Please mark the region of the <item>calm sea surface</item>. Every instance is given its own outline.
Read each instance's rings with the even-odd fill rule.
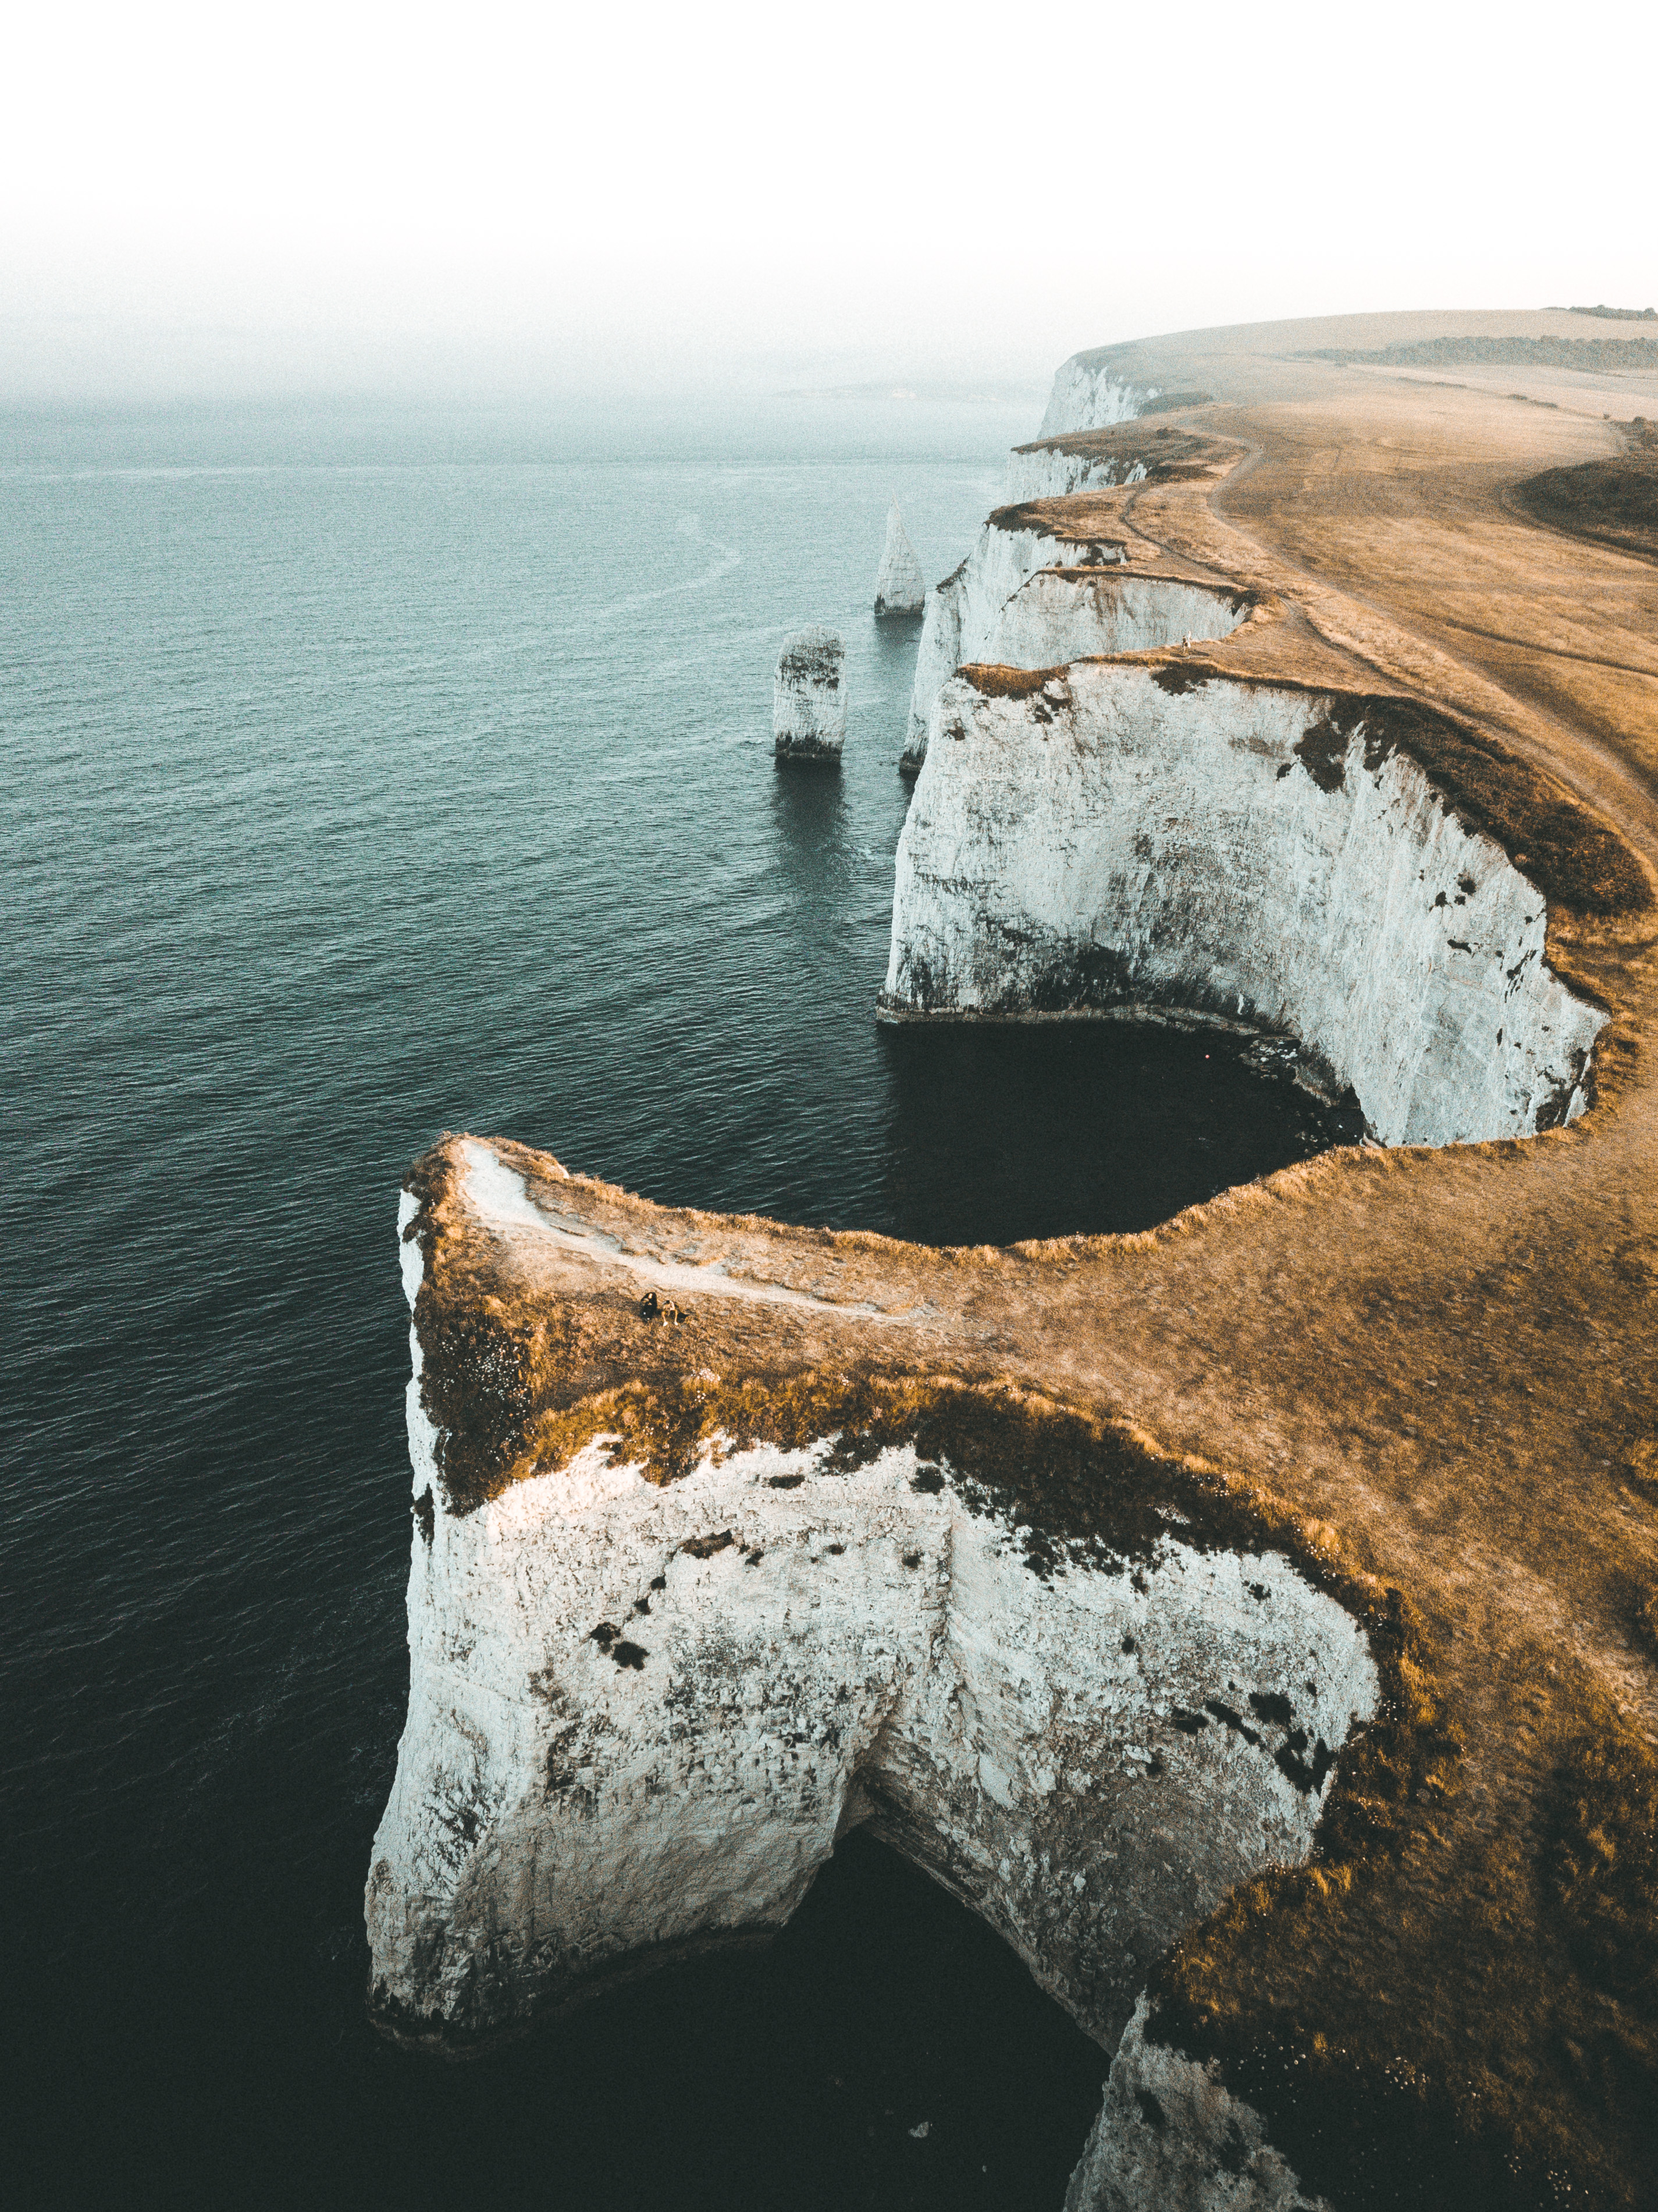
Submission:
[[[963,555],[1035,410],[845,401],[772,403],[714,421],[320,414],[0,423],[0,726],[4,743],[0,1031],[6,1113],[3,1742],[7,1844],[8,2181],[35,2202],[771,2208],[1057,2207],[1098,2099],[1102,2062],[988,1932],[874,1845],[847,1846],[773,1952],[662,1978],[479,2065],[444,2068],[389,2050],[363,2024],[361,1891],[403,1716],[409,1485],[400,1407],[407,1353],[392,1224],[402,1170],[446,1127],[511,1133],[658,1199],[954,1242],[1138,1227],[1330,1142],[1336,1126],[1211,1042],[1113,1029],[999,1033],[878,1031],[914,634],[881,634],[866,611],[891,496],[935,577]],[[811,619],[842,630],[853,703],[842,773],[777,772],[769,754],[770,672],[785,630]]]

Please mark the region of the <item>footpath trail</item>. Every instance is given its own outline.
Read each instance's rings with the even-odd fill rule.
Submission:
[[[1376,1573],[1403,1586],[1431,1621],[1465,1745],[1460,1790],[1391,1868],[1375,1867],[1324,1931],[1284,1942],[1272,2005],[1330,1975],[1349,1987],[1331,2022],[1370,2002],[1396,2023],[1399,2053],[1496,2111],[1532,2100],[1582,2152],[1652,2087],[1652,2024],[1577,1975],[1552,1873],[1561,1772],[1582,1736],[1616,1723],[1658,1740],[1658,1673],[1641,1614],[1658,1583],[1658,1078],[1653,1048],[1658,991],[1650,915],[1600,927],[1562,927],[1574,963],[1618,1010],[1598,1104],[1580,1124],[1527,1143],[1326,1161],[1160,1231],[1130,1316],[1113,1315],[1108,1384],[1165,1439],[1256,1470],[1340,1528]],[[1397,687],[1464,714],[1539,763],[1609,818],[1649,865],[1658,864],[1658,574],[1649,563],[1527,523],[1503,503],[1505,486],[1540,469],[1599,455],[1615,442],[1609,428],[1485,394],[1370,382],[1267,366],[1257,380],[1284,396],[1206,410],[1201,419],[1248,445],[1249,459],[1218,488],[1158,488],[1133,500],[1134,527],[1177,552],[1289,599],[1322,638]],[[1398,1959],[1383,1996],[1373,1962]],[[1203,362],[1189,380],[1220,382]]]
[[[578,1234],[547,1280],[520,1293],[487,1243],[453,1244],[454,1310],[545,1347],[548,1436],[576,1436],[607,1376],[652,1420],[700,1421],[703,1393],[744,1376],[756,1424],[808,1418],[813,1379],[847,1357],[847,1300],[861,1301],[858,1358],[872,1386],[1010,1388],[1048,1406],[1131,1423],[1168,1453],[1195,1455],[1284,1504],[1311,1540],[1395,1591],[1422,1630],[1412,1728],[1440,1729],[1444,1755],[1333,1796],[1327,1857],[1255,1884],[1193,1932],[1163,1972],[1162,1996],[1186,2049],[1218,2059],[1303,2180],[1339,2203],[1642,2203],[1658,2156],[1658,910],[1620,851],[1625,890],[1594,911],[1550,910],[1549,957],[1608,1007],[1592,1109],[1571,1127],[1524,1141],[1335,1152],[1218,1198],[1143,1235],[958,1254],[659,1209],[515,1153],[570,1222],[676,1268],[718,1261],[745,1279],[792,1285],[786,1359],[777,1306],[711,1297],[650,1349]],[[1181,669],[1415,696],[1546,769],[1658,872],[1658,568],[1521,519],[1505,497],[1527,475],[1614,450],[1611,425],[1490,392],[1379,377],[1291,357],[1299,346],[1377,343],[1394,333],[1376,322],[1163,340],[1126,354],[1123,373],[1212,396],[1189,420],[1240,451],[1231,471],[1078,496],[1117,514],[1151,554],[1250,588],[1275,610]],[[478,1480],[495,1480],[482,1428]]]

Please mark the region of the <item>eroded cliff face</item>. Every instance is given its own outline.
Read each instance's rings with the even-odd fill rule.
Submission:
[[[1057,566],[1108,567],[1121,563],[1122,545],[1109,536],[1062,538],[1051,530],[1023,522],[1016,511],[1002,511],[986,524],[973,550],[962,564],[927,595],[914,679],[908,737],[901,764],[907,773],[916,773],[925,757],[932,710],[941,688],[958,667],[969,662],[995,658],[990,649],[1007,601],[1035,572]]]
[[[1226,2089],[1215,2066],[1203,2064],[1148,2034],[1147,2008],[1142,2000],[1119,2044],[1108,2079],[1104,2103],[1067,2190],[1064,2212],[1333,2212],[1327,2198],[1305,2194],[1293,2169],[1267,2139],[1260,2113]]]
[[[996,1926],[1046,1988],[1108,2050],[1127,2026],[1147,1972],[1181,1930],[1260,1869],[1306,1858],[1340,1747],[1378,1704],[1379,1676],[1362,1625],[1277,1549],[1228,1545],[1173,1505],[1121,1540],[1009,1509],[981,1484],[906,1443],[847,1466],[832,1436],[800,1449],[708,1449],[678,1480],[657,1482],[601,1441],[462,1511],[445,1483],[446,1447],[422,1390],[426,1353],[416,1328],[408,1416],[416,1510],[409,1589],[410,1701],[392,1792],[375,1839],[366,1899],[374,2016],[398,2038],[441,2049],[474,2048],[609,1982],[706,1947],[764,1936],[786,1921],[841,1834],[864,1822]],[[573,1238],[488,1146],[467,1143],[459,1201],[476,1231],[563,1259]],[[412,1194],[400,1208],[406,1288],[418,1319],[426,1219]],[[630,1296],[649,1280],[622,1251],[593,1247]],[[720,1297],[764,1299],[768,1287],[726,1277]]]
[[[1008,503],[1068,495],[1086,489],[1131,485],[1145,480],[1147,471],[1145,461],[1040,445],[1014,449],[1009,455],[1005,495]]]
[[[1003,602],[981,659],[990,664],[1022,670],[1048,669],[1078,659],[1144,652],[1199,640],[1214,640],[1228,635],[1253,617],[1256,606],[1250,595],[1178,579],[1127,574],[1103,568],[1041,568]]]
[[[1120,1012],[1234,1024],[1295,1041],[1306,1079],[1334,1092],[1353,1091],[1381,1142],[1442,1144],[1534,1133],[1581,1112],[1588,1056],[1604,1015],[1570,994],[1546,964],[1544,898],[1491,839],[1465,826],[1406,749],[1411,709],[1404,702],[1323,696],[1169,665],[1092,661],[1021,681],[995,669],[953,679],[939,695],[927,758],[899,845],[885,1013],[1014,1017]]]
[[[1071,356],[1057,371],[1039,434],[1042,439],[1068,431],[1100,428],[1135,418],[1157,393],[1157,386],[1132,382],[1109,359],[1095,353]]]

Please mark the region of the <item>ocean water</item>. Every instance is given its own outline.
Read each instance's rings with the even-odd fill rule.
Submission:
[[[508,1133],[656,1198],[954,1242],[1139,1227],[1351,1133],[1215,1042],[1111,1027],[985,1033],[878,1030],[914,634],[878,631],[866,611],[891,495],[934,576],[961,557],[1035,411],[861,400],[763,404],[708,417],[299,411],[0,423],[0,724],[6,744],[0,1015],[6,1113],[3,1503],[9,2181],[31,2203],[762,2207],[1056,2207],[1097,2101],[1102,2062],[988,1932],[872,1844],[844,1849],[776,1948],[647,1983],[478,2066],[449,2069],[391,2051],[363,2023],[361,1891],[403,1716],[409,1485],[400,1418],[407,1351],[392,1224],[404,1167],[445,1127]],[[841,773],[777,770],[769,754],[770,672],[784,631],[811,619],[845,635],[852,714]]]

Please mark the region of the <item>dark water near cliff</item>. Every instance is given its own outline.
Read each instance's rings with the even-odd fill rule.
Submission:
[[[767,410],[714,425],[316,416],[0,425],[0,666],[7,829],[0,975],[6,1109],[3,1748],[8,1841],[8,2184],[37,2201],[761,2207],[1057,2206],[1096,2103],[1102,2063],[987,1932],[872,1845],[843,1853],[776,1950],[652,1983],[483,2067],[440,2069],[381,2046],[362,2024],[361,1888],[402,1720],[408,1484],[400,1417],[407,1344],[392,1244],[396,1184],[408,1160],[447,1125],[511,1133],[659,1198],[961,1242],[1139,1226],[1329,1140],[1307,1103],[1191,1039],[1121,1031],[878,1032],[913,637],[878,634],[864,611],[893,491],[932,574],[960,557],[1028,416],[868,405]],[[769,672],[783,629],[810,618],[843,629],[853,711],[844,773],[779,775],[768,757]]]

